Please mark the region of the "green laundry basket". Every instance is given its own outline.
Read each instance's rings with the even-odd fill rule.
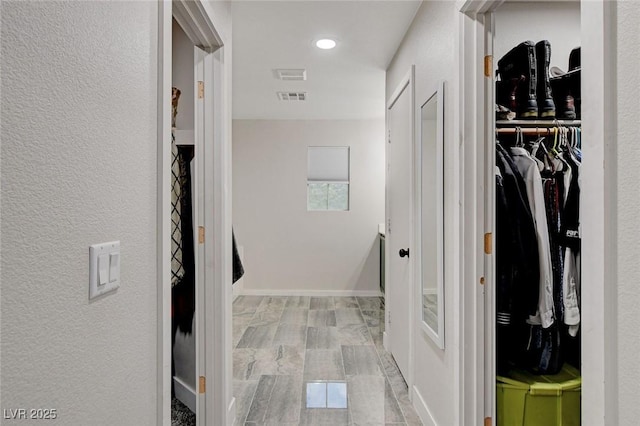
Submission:
[[[555,375],[536,375],[523,371],[512,371],[508,377],[497,376],[497,426],[581,426],[581,379],[579,371],[572,367],[565,364],[561,372]]]

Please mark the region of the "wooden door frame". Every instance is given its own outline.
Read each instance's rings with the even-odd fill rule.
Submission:
[[[583,104],[590,106],[583,110],[583,186],[589,188],[590,195],[581,205],[581,223],[583,234],[582,262],[582,328],[585,332],[582,337],[582,422],[586,425],[617,424],[617,322],[615,203],[616,184],[615,153],[616,121],[614,108],[616,92],[615,69],[616,47],[615,2],[604,0],[581,1],[581,38],[583,63],[589,64],[582,70],[582,85],[591,89],[583,92]],[[491,219],[484,216],[484,206],[487,202],[487,156],[492,155],[493,123],[493,100],[492,76],[484,77],[484,55],[491,52],[487,46],[492,40],[491,15],[505,0],[469,0],[460,2],[462,41],[460,55],[462,69],[460,80],[462,121],[460,130],[463,144],[461,155],[464,211],[463,275],[460,310],[467,313],[461,326],[460,341],[465,342],[459,367],[461,371],[460,412],[461,424],[483,424],[484,418],[493,416],[487,409],[494,405],[490,395],[488,401],[484,390],[496,372],[487,372],[485,351],[486,327],[486,308],[491,306],[487,299],[493,284],[480,285],[480,279],[492,272],[493,256],[483,254],[484,233],[492,231]],[[487,104],[491,113],[487,116]]]
[[[389,242],[393,239],[390,230],[390,219],[390,199],[389,195],[390,187],[389,174],[390,144],[389,111],[404,91],[408,90],[411,105],[410,118],[411,140],[409,140],[411,157],[409,165],[412,169],[410,181],[411,186],[409,190],[410,198],[409,210],[410,214],[409,235],[413,235],[414,223],[414,193],[415,183],[414,162],[415,118],[415,65],[411,65],[410,69],[400,81],[387,102],[386,109],[386,148],[385,152],[387,166],[385,176],[385,206],[386,214],[385,233],[387,242],[385,252],[385,264],[390,265],[392,255]],[[413,323],[414,297],[415,275],[413,257],[409,255],[409,286],[410,290],[409,295],[409,328],[407,332],[409,336],[409,346],[408,350],[409,356],[408,377],[404,377],[408,387],[410,400],[413,400],[413,380],[414,356],[413,352],[415,327]],[[388,330],[390,326],[391,312],[394,308],[393,294],[389,303],[385,303],[385,330],[383,334],[383,345],[387,351],[391,352]],[[390,294],[391,272],[391,267],[385,267],[386,294]],[[415,237],[411,237],[408,243],[415,247]]]
[[[192,42],[207,52],[204,62],[205,116],[203,140],[211,143],[203,143],[202,156],[204,203],[204,219],[194,226],[204,226],[204,274],[199,305],[205,307],[199,320],[204,322],[203,331],[209,338],[205,339],[203,370],[198,375],[206,377],[206,392],[201,392],[198,399],[204,415],[199,416],[197,424],[232,424],[235,416],[235,401],[232,394],[231,375],[232,363],[230,347],[231,261],[230,195],[227,189],[230,183],[228,108],[225,70],[224,41],[217,30],[209,5],[202,0],[160,0],[158,4],[158,60],[157,91],[158,95],[157,214],[157,342],[157,425],[171,425],[171,272],[170,268],[171,250],[171,158],[171,105],[172,69],[172,18],[176,19]]]

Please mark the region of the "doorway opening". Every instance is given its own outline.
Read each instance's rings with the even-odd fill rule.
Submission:
[[[224,260],[228,253],[222,248],[231,243],[231,235],[226,233],[226,216],[221,209],[213,209],[216,203],[221,203],[227,180],[222,167],[217,163],[226,151],[224,105],[223,42],[212,20],[211,12],[200,1],[176,1],[159,3],[159,48],[158,91],[159,95],[158,162],[158,208],[159,344],[158,382],[159,390],[158,418],[165,424],[182,420],[184,424],[226,424],[234,407],[226,371],[229,358],[226,351],[213,351],[214,346],[225,347],[225,339],[230,335],[230,322],[225,320],[225,309],[230,311],[231,291],[222,285],[230,271]]]
[[[234,389],[237,422],[363,424],[420,422],[411,404],[407,383],[410,348],[399,318],[397,332],[389,335],[401,341],[391,353],[385,349],[383,333],[389,327],[384,314],[393,295],[411,291],[408,283],[403,287],[385,277],[385,256],[381,256],[381,234],[389,244],[394,238],[387,235],[385,189],[387,158],[387,114],[386,71],[420,3],[374,2],[234,2],[233,226],[246,275],[234,285],[233,323]],[[412,150],[413,98],[411,85],[401,99],[403,117],[397,145]],[[395,170],[411,173],[410,155]],[[398,318],[408,312],[399,295],[396,306]],[[404,211],[410,216],[409,199]]]

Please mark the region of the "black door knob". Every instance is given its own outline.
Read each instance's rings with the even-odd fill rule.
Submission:
[[[399,252],[399,256],[402,257],[409,257],[409,248],[405,249],[400,249]]]

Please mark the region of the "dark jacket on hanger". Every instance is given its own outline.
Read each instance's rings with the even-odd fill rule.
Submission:
[[[528,204],[525,184],[510,156],[498,143],[496,149],[496,164],[499,171],[496,181],[497,213],[496,221],[497,233],[496,249],[497,279],[498,365],[499,371],[505,371],[511,364],[521,365],[525,357],[529,333],[527,319],[536,314],[538,306],[539,290],[539,269],[537,239],[533,219]]]

